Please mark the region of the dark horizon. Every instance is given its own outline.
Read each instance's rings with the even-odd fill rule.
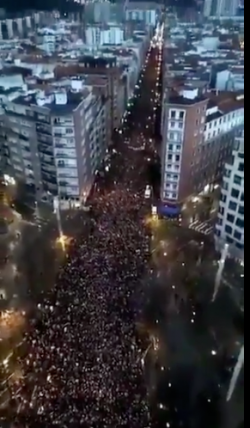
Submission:
[[[30,9],[35,10],[46,10],[61,9],[65,7],[68,8],[70,2],[66,0],[19,0],[17,3],[16,0],[2,0],[0,9],[6,9],[6,12],[18,12],[28,10]],[[176,7],[187,8],[195,4],[194,0],[180,0],[176,1],[172,0],[168,4]],[[79,5],[74,4],[75,7]]]

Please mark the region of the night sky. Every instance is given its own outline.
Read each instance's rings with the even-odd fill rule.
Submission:
[[[9,11],[13,12],[16,11],[21,11],[27,9],[39,9],[46,10],[55,9],[63,6],[63,3],[66,3],[67,0],[17,0],[19,1],[13,0],[1,0],[1,8],[5,8]],[[168,0],[167,4],[176,6],[185,7],[189,7],[195,4],[195,0]]]

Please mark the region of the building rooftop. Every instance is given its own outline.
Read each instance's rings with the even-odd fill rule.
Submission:
[[[216,112],[211,114],[207,116],[206,121],[206,123],[208,123],[220,118],[223,117],[223,113],[219,111]]]
[[[206,100],[206,97],[204,96],[200,96],[193,98],[187,98],[181,95],[177,94],[170,94],[169,98],[169,102],[170,104],[186,106],[186,107],[191,106],[198,103],[202,102]]]
[[[53,113],[62,115],[66,115],[72,113],[82,102],[85,99],[90,95],[90,91],[84,87],[84,90],[80,92],[65,91],[57,92],[49,91],[45,94],[39,96],[39,92],[31,94],[20,95],[15,99],[15,103],[24,106],[37,105],[44,108],[49,109]]]
[[[208,95],[211,101],[216,104],[219,110],[224,114],[231,112],[232,112],[241,108],[244,108],[244,91],[233,92],[227,91],[221,91],[223,92],[215,93],[209,93]]]

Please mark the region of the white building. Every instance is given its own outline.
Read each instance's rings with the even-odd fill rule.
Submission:
[[[217,3],[217,9],[216,14],[218,17],[222,16],[226,16],[233,17],[237,15],[237,13],[239,6],[239,0],[218,0]]]
[[[126,20],[129,21],[140,21],[144,22],[147,26],[151,26],[155,27],[157,23],[158,15],[158,14],[156,9],[149,8],[145,8],[145,10],[142,6],[142,8],[136,8],[138,9],[131,8],[127,9],[126,12]]]
[[[244,78],[245,78],[244,71],[244,67],[242,67],[242,71],[238,70],[239,71],[235,72],[232,70],[223,70],[217,73],[215,87],[216,85],[216,90],[221,91],[229,90],[232,91],[239,91],[244,90],[245,85]]]
[[[239,7],[239,0],[205,0],[204,7],[204,16],[207,17],[214,16],[219,18],[224,17],[235,17],[237,14]]]
[[[56,48],[56,35],[52,32],[47,32],[47,33],[43,35],[43,49],[44,49],[46,53],[51,54],[55,52]]]
[[[219,210],[218,221],[216,228],[215,237],[218,249],[221,249],[227,242],[229,245],[229,249],[231,256],[244,260],[244,135],[236,139],[235,147],[233,151],[233,159],[231,163],[226,164],[225,173],[223,183]]]
[[[99,27],[93,26],[86,28],[86,43],[88,47],[93,48],[99,48],[100,46],[107,45],[119,45],[123,44],[124,40],[124,31],[121,27],[117,26],[111,26],[104,29]]]

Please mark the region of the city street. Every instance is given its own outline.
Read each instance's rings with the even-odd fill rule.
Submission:
[[[113,236],[114,244],[108,244],[109,252],[113,245],[118,247],[116,257],[120,255],[120,247],[123,240],[136,248],[138,268],[134,267],[135,271],[134,275],[138,275],[141,269],[141,258],[145,264],[144,246],[148,255],[145,232],[138,234],[138,230],[144,229],[144,213],[151,210],[151,199],[144,196],[147,183],[147,175],[148,163],[157,155],[154,150],[155,119],[152,107],[158,103],[157,93],[155,89],[159,80],[161,57],[154,49],[146,61],[146,68],[142,72],[137,91],[134,97],[130,102],[123,120],[123,127],[118,130],[114,146],[111,150],[110,157],[103,166],[105,174],[101,171],[93,190],[93,194],[88,202],[91,207],[92,221],[91,234],[84,232],[84,222],[79,223],[81,231],[81,240],[86,236],[88,251],[94,252],[92,256],[88,256],[84,265],[82,261],[85,255],[79,246],[73,249],[73,254],[77,254],[77,259],[67,259],[65,273],[62,268],[58,281],[75,281],[75,274],[73,270],[67,278],[68,266],[77,262],[78,268],[76,272],[80,271],[79,259],[82,264],[82,269],[88,269],[88,262],[91,257],[96,257],[94,235],[100,240],[99,246],[107,245],[99,235],[106,226],[105,209],[110,211],[109,219],[116,212],[113,224],[116,228]],[[35,221],[25,222],[20,224],[15,250],[7,256],[6,265],[3,270],[4,277],[15,283],[17,278],[10,277],[10,264],[15,260],[17,264],[17,276],[24,280],[25,289],[23,294],[28,295],[32,293],[31,301],[36,301],[37,294],[34,289],[44,293],[44,287],[50,290],[55,271],[54,266],[57,254],[57,243],[59,247],[59,253],[62,249],[56,240],[58,233],[58,228],[52,218],[50,225],[45,225],[42,233]],[[7,418],[20,415],[20,420],[33,417],[42,419],[46,418],[45,426],[49,426],[48,419],[53,416],[50,410],[45,411],[44,404],[41,404],[41,389],[52,389],[49,385],[49,375],[46,386],[37,368],[41,361],[39,354],[43,341],[32,351],[33,345],[36,341],[34,334],[43,334],[43,330],[37,329],[28,334],[26,339],[21,343],[21,348],[30,352],[23,364],[17,364],[12,360],[17,356],[20,363],[20,351],[9,354],[3,359],[5,376],[2,383],[4,403]],[[76,297],[72,302],[68,297],[68,293],[79,292],[76,285],[71,289],[59,289],[56,293],[67,293],[67,303],[74,305],[86,300],[89,296],[82,296],[80,300]],[[49,306],[39,306],[44,323],[51,323],[53,316],[53,304]],[[19,283],[14,292],[5,285],[6,297],[20,296]],[[126,263],[118,275],[130,275],[134,260],[130,260],[128,272]],[[126,222],[124,227],[119,227],[123,206],[129,205],[125,214]],[[96,300],[90,301],[86,308],[93,311],[100,310],[99,306],[93,306]],[[82,340],[89,339],[89,334],[85,335],[83,331],[88,326],[83,324],[80,330],[82,334]],[[113,418],[128,417],[124,414],[114,413]],[[57,326],[61,317],[56,317],[51,326]],[[99,312],[93,319],[95,324],[99,318],[103,322]],[[124,156],[133,163],[123,165]],[[63,233],[72,237],[64,224]],[[117,234],[125,234],[121,240],[117,243]],[[96,269],[95,258],[91,263],[91,270]],[[47,399],[45,405],[48,410],[51,405],[50,399]],[[88,281],[90,289],[96,281],[92,278],[92,283]],[[75,317],[77,317],[82,313],[82,305]],[[48,344],[45,349],[49,356],[50,345]],[[109,238],[111,231],[107,230],[105,237]],[[121,323],[121,329],[126,329],[126,323]],[[82,294],[86,293],[84,286],[80,289]],[[136,369],[139,373],[142,369],[140,364]],[[47,322],[45,317],[49,309],[49,317]],[[129,331],[133,330],[133,323],[129,325]],[[115,337],[123,338],[124,332]],[[62,328],[67,332],[67,327],[62,324]],[[145,85],[151,89],[145,92]],[[122,174],[121,181],[115,181]],[[97,223],[94,230],[92,222]],[[113,266],[119,265],[119,260]],[[87,317],[93,317],[90,312]],[[111,317],[112,323],[116,317]],[[51,331],[49,326],[45,331]],[[127,360],[131,357],[128,352]],[[8,236],[6,242],[11,241]],[[130,258],[134,250],[129,253]],[[102,282],[106,279],[102,275]],[[108,335],[109,341],[113,337]],[[31,409],[37,410],[34,414]],[[142,414],[139,420],[143,421]],[[31,426],[32,420],[27,424]],[[138,421],[135,426],[139,428]],[[74,371],[69,371],[70,376]],[[91,417],[90,412],[86,417]],[[87,281],[86,271],[84,275]],[[117,281],[121,280],[117,275]],[[114,303],[114,311],[117,304]],[[67,418],[67,412],[63,418]],[[81,280],[79,275],[78,284]],[[54,418],[60,417],[55,414]],[[136,220],[136,227],[133,225]],[[71,224],[72,219],[68,219]],[[126,257],[122,262],[126,262]],[[103,334],[107,334],[104,329]],[[70,363],[74,364],[74,359]],[[92,351],[89,349],[90,356]],[[46,244],[42,245],[45,240]],[[55,234],[51,233],[55,230]],[[16,375],[16,371],[20,376]]]
[[[147,168],[158,161],[155,132],[156,112],[160,95],[158,91],[161,65],[161,48],[156,37],[147,58],[133,98],[129,103],[108,155],[99,172],[88,203],[90,213],[65,213],[62,220],[63,240],[59,239],[59,228],[54,213],[44,223],[36,211],[29,221],[12,212],[13,220],[7,233],[2,235],[1,301],[2,305],[2,369],[1,374],[2,408],[7,422],[16,422],[20,428],[60,426],[64,427],[161,428],[207,428],[223,426],[221,419],[232,372],[244,340],[242,321],[244,310],[244,269],[234,261],[227,261],[220,272],[219,255],[215,253],[208,229],[194,219],[187,227],[181,227],[168,220],[162,220],[152,213],[152,189]],[[236,421],[241,417],[243,389],[239,381],[232,403],[232,418]],[[154,421],[151,425],[148,398]],[[144,377],[147,381],[148,397],[145,390]]]

